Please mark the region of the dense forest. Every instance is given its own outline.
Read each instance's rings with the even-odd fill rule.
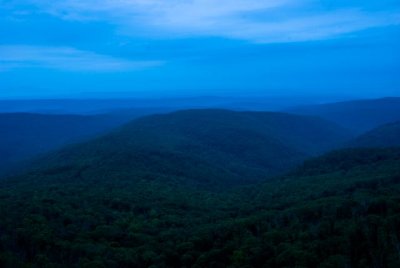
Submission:
[[[268,112],[236,112],[225,110],[188,110],[162,115],[154,115],[135,120],[108,134],[85,143],[69,147],[46,156],[38,161],[35,167],[46,168],[56,174],[62,169],[78,179],[90,177],[101,177],[106,180],[110,174],[114,177],[130,178],[147,177],[156,179],[177,180],[184,184],[190,184],[206,187],[219,185],[224,188],[228,186],[258,181],[283,173],[310,157],[330,150],[352,137],[346,130],[335,124],[318,118]]]
[[[189,110],[143,117],[130,122],[108,133],[79,144],[73,144],[25,163],[21,174],[0,180],[0,212],[3,216],[0,222],[0,267],[398,267],[400,263],[400,148],[392,147],[397,145],[398,123],[384,124],[355,138],[353,130],[317,117],[274,112],[243,112],[214,109],[202,110]],[[78,140],[97,135],[123,123],[131,115],[72,116],[22,114],[3,115],[2,123],[8,131],[3,147],[14,153],[11,140],[45,146],[61,146],[74,138]],[[32,132],[23,135],[28,126],[22,122],[32,122]],[[42,139],[31,142],[36,136]]]
[[[107,134],[87,142],[70,146],[32,161],[30,171],[0,181],[0,267],[400,267],[400,148],[355,148],[330,151],[350,143],[352,136],[347,129],[318,118],[266,112],[235,112],[223,110],[191,110],[140,118]],[[383,126],[379,139],[392,135],[393,127]]]
[[[331,153],[309,161],[287,175],[259,184],[225,190],[206,190],[181,184],[173,180],[161,180],[143,177],[139,179],[107,177],[107,181],[93,174],[82,179],[73,179],[67,170],[36,172],[23,178],[16,178],[1,182],[0,199],[1,222],[0,259],[2,267],[269,267],[400,267],[399,247],[400,235],[400,149],[351,149]]]

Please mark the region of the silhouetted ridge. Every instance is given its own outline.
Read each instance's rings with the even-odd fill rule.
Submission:
[[[16,165],[23,160],[27,160],[40,154],[46,153],[52,150],[58,149],[67,144],[79,142],[86,140],[100,134],[103,134],[113,128],[121,125],[129,119],[127,118],[108,115],[89,116],[71,115],[51,115],[23,113],[0,114],[0,173],[12,165]]]
[[[160,179],[165,178],[200,183],[241,183],[255,181],[286,171],[310,156],[324,152],[347,140],[349,136],[343,129],[321,119],[277,113],[257,112],[236,112],[224,110],[189,110],[163,115],[157,115],[141,118],[130,123],[110,134],[90,142],[66,149],[50,156],[43,163],[55,170],[62,167],[71,167],[71,178],[101,178],[105,179],[109,176],[137,179],[142,178]]]

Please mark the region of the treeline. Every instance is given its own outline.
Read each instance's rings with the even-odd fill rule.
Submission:
[[[400,267],[400,149],[354,149],[335,152],[308,162],[288,175],[264,183],[222,191],[198,188],[194,185],[179,184],[179,180],[161,180],[144,176],[133,179],[129,176],[113,178],[111,173],[106,180],[92,173],[83,175],[78,179],[71,179],[72,173],[67,170],[47,173],[36,173],[9,181],[0,182],[0,267],[9,267],[326,267]]]

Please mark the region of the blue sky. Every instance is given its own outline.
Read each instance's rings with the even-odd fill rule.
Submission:
[[[400,1],[389,0],[209,0],[0,0],[0,98],[41,97],[75,97],[118,96],[140,97],[216,95],[221,96],[239,96],[344,95],[361,97],[400,96]]]

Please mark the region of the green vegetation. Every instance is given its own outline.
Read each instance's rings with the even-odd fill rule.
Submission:
[[[400,238],[400,149],[355,149],[335,152],[308,162],[289,175],[258,185],[224,191],[208,191],[185,186],[173,180],[161,180],[150,178],[138,180],[113,178],[111,173],[106,181],[91,176],[73,181],[68,170],[48,171],[47,175],[32,175],[2,182],[0,190],[0,212],[3,216],[0,225],[0,266],[6,267],[114,267],[400,267],[400,256],[398,250]]]
[[[349,139],[347,132],[336,125],[317,118],[266,112],[236,112],[224,110],[191,110],[162,115],[149,116],[134,121],[108,135],[86,143],[71,147],[51,155],[40,161],[39,165],[56,173],[61,169],[69,173],[71,177],[82,178],[96,178],[106,181],[111,173],[113,177],[134,179],[147,177],[170,180],[179,180],[184,183],[216,186],[218,184],[225,188],[226,186],[259,181],[287,171],[309,157],[329,150]]]
[[[275,178],[270,175],[283,172],[309,155],[318,154],[335,146],[335,143],[347,137],[340,128],[315,118],[293,116],[279,113],[249,113],[212,110],[206,111],[190,111],[147,117],[133,122],[113,133],[80,145],[75,145],[43,158],[32,171],[23,175],[0,181],[0,267],[312,267],[375,267],[400,268],[400,148],[338,150],[307,161],[290,172]]]

